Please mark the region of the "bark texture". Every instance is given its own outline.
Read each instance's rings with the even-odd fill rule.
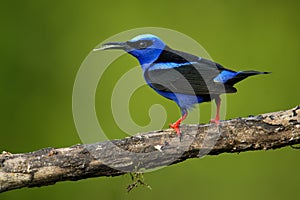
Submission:
[[[116,176],[131,172],[140,172],[149,169],[165,166],[184,161],[189,158],[194,158],[206,155],[217,155],[223,153],[236,153],[245,151],[274,149],[296,144],[300,144],[300,107],[299,106],[289,110],[263,114],[256,116],[244,118],[238,118],[221,122],[218,126],[214,124],[186,125],[181,125],[181,131],[184,133],[181,142],[173,130],[169,129],[138,134],[134,136],[122,139],[89,144],[77,145],[65,148],[46,148],[34,152],[19,154],[13,154],[6,152],[0,153],[0,193],[6,191],[24,187],[32,187],[53,184],[59,181],[76,180],[92,177],[107,176]]]

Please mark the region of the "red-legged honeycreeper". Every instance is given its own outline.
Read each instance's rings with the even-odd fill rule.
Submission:
[[[220,106],[221,102],[220,95],[224,93],[235,93],[237,91],[234,85],[247,77],[260,74],[267,74],[270,72],[262,72],[250,70],[248,71],[235,71],[225,68],[221,65],[210,60],[187,53],[175,50],[166,45],[161,39],[154,35],[150,34],[146,34],[137,36],[126,42],[112,42],[103,44],[100,48],[94,50],[122,49],[136,58],[137,58],[142,68],[144,77],[148,85],[158,93],[164,97],[174,101],[179,107],[181,111],[181,116],[177,121],[169,126],[174,129],[180,138],[182,136],[179,128],[180,124],[187,116],[188,109],[192,108],[194,104],[210,101],[214,99],[217,107],[215,119],[210,120],[213,123],[219,124],[220,116]]]

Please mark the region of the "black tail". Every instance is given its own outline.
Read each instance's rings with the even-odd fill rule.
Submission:
[[[226,80],[226,84],[231,85],[233,85],[250,76],[262,74],[268,74],[272,72],[262,72],[251,70],[247,71],[240,71],[236,76],[232,78],[227,81]]]

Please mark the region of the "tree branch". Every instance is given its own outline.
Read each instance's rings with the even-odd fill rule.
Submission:
[[[144,170],[165,166],[184,161],[189,158],[196,158],[207,154],[212,155],[217,155],[223,153],[236,153],[245,151],[274,149],[296,144],[300,144],[300,107],[299,106],[289,110],[259,115],[254,117],[243,118],[239,118],[221,122],[219,126],[214,124],[194,125],[182,125],[181,130],[184,134],[181,142],[172,129],[168,129],[164,130],[138,134],[134,136],[118,140],[107,141],[91,144],[76,145],[71,147],[63,148],[46,148],[33,152],[21,154],[13,154],[6,152],[0,153],[0,193],[6,191],[24,187],[32,187],[53,184],[59,181],[76,180],[92,177],[107,176],[116,176],[130,172],[140,172]]]

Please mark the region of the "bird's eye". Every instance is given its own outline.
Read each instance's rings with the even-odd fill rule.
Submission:
[[[128,45],[135,49],[144,49],[152,45],[154,43],[150,40],[140,40],[142,41],[137,41],[133,42],[129,41],[127,43]]]
[[[146,42],[144,41],[139,42],[139,46],[138,44],[139,48],[146,48],[148,46]]]

